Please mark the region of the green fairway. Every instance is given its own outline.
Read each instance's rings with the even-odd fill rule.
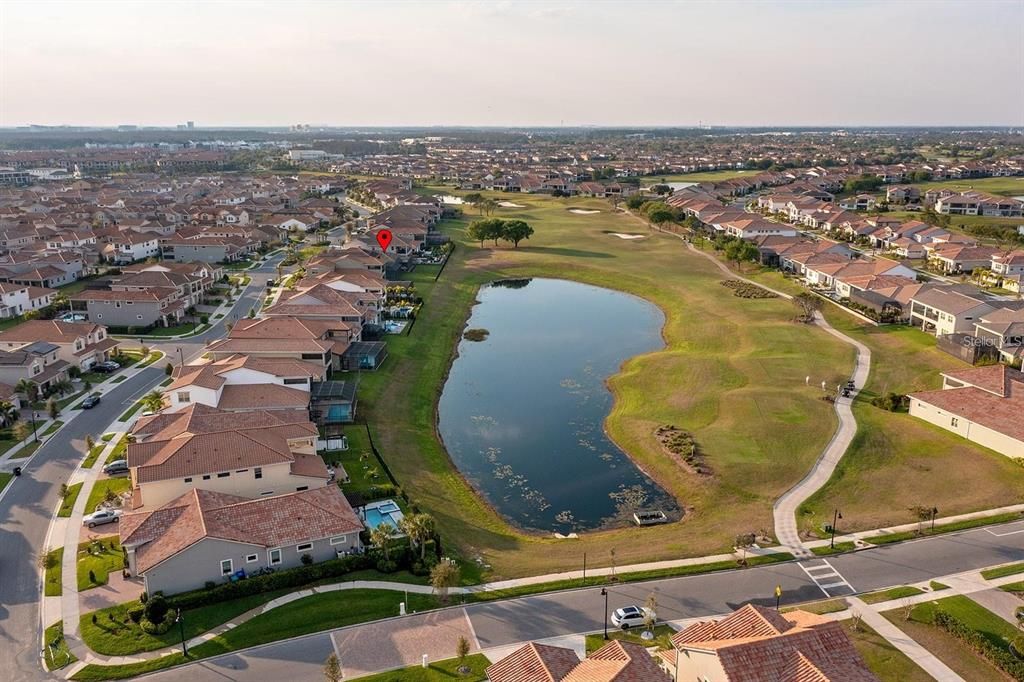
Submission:
[[[921,183],[917,183],[913,186],[919,187],[923,193],[933,189],[946,189],[958,192],[962,191],[975,190],[1011,197],[1024,196],[1024,176],[1013,176],[1009,177],[998,177],[932,181]],[[961,216],[953,216],[954,221]]]
[[[670,182],[692,182],[696,183],[707,182],[718,182],[741,177],[752,177],[761,171],[755,170],[726,169],[714,171],[703,171],[691,173],[673,174],[645,176],[641,178],[641,185],[646,186]]]
[[[967,364],[936,349],[934,337],[909,326],[869,326],[829,305],[822,311],[836,328],[866,344],[872,351],[872,367],[868,384],[855,401],[853,410],[858,423],[858,433],[829,483],[802,506],[801,525],[809,529],[820,528],[838,507],[843,513],[842,530],[853,531],[917,522],[911,507],[936,507],[941,517],[1013,504],[1024,501],[1024,469],[1006,457],[976,445],[952,433],[906,414],[889,412],[869,404],[872,398],[892,391],[900,394],[941,388],[940,371],[968,368]],[[955,493],[949,482],[956,480]]]
[[[820,400],[820,381],[835,384],[852,370],[853,349],[817,328],[793,323],[793,304],[781,299],[750,300],[733,296],[718,283],[726,277],[706,258],[688,251],[678,238],[649,231],[646,224],[600,200],[486,193],[526,207],[497,209],[500,217],[525,219],[537,232],[517,249],[507,246],[481,248],[464,237],[468,219],[447,221],[443,228],[459,245],[437,283],[416,280],[425,304],[410,335],[389,339],[389,358],[380,371],[362,374],[361,405],[381,454],[415,504],[435,516],[443,536],[466,557],[477,557],[494,568],[490,577],[511,577],[573,568],[587,551],[591,565],[610,565],[613,548],[620,564],[728,551],[737,533],[772,528],[772,501],[806,474],[837,425],[830,405]],[[689,510],[684,522],[658,527],[588,533],[570,544],[515,531],[486,506],[453,468],[434,432],[435,402],[479,285],[493,279],[528,276],[560,277],[629,292],[655,302],[665,314],[664,349],[630,359],[608,383],[617,400],[605,425],[610,437]],[[685,469],[662,449],[653,431],[668,422],[693,433],[715,475],[703,476]],[[569,213],[569,206],[601,211],[588,216]],[[614,232],[643,233],[644,239],[622,240]],[[805,386],[807,374],[816,380]]]

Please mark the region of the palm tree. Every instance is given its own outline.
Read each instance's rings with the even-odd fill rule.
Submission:
[[[28,379],[20,379],[15,387],[16,391],[24,395],[30,403],[37,401],[39,388],[35,383]]]
[[[9,401],[4,400],[0,400],[0,427],[6,428],[15,422],[18,417],[18,411],[14,404]]]
[[[372,530],[370,534],[371,545],[375,548],[381,550],[385,561],[389,561],[389,555],[390,545],[394,535],[394,527],[387,523],[383,523]]]
[[[159,391],[154,390],[144,396],[141,400],[143,408],[147,411],[155,412],[161,410],[164,405],[163,396]]]
[[[408,524],[409,530],[405,531],[414,542],[414,549],[417,545],[420,550],[420,561],[425,560],[426,542],[434,535],[434,520],[429,514],[419,513],[412,516]]]

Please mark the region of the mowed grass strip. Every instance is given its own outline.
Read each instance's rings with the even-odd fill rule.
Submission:
[[[463,557],[491,565],[490,579],[559,571],[582,564],[584,552],[594,566],[620,564],[729,552],[737,533],[772,528],[772,501],[804,476],[836,429],[832,406],[820,399],[820,381],[836,384],[852,370],[854,349],[815,327],[793,323],[794,306],[783,299],[751,300],[734,297],[718,283],[726,277],[707,258],[689,252],[679,239],[652,231],[636,217],[613,212],[609,203],[597,200],[492,194],[494,198],[524,205],[521,209],[498,208],[496,216],[528,220],[537,233],[518,248],[480,246],[464,237],[471,216],[442,225],[458,245],[438,282],[416,282],[426,302],[410,335],[389,339],[389,358],[380,371],[362,375],[361,406],[383,458],[416,504],[434,516],[443,535]],[[516,531],[484,504],[454,468],[435,434],[435,402],[480,284],[496,279],[531,276],[566,278],[643,296],[665,312],[664,349],[629,359],[608,383],[616,399],[605,426],[611,438],[691,512],[682,523],[638,530],[633,528],[586,534],[569,543]],[[715,475],[706,477],[688,472],[667,456],[653,434],[658,425],[672,423],[693,433]],[[609,232],[645,233],[645,240],[621,240]],[[568,213],[569,206],[600,211],[589,216]]]

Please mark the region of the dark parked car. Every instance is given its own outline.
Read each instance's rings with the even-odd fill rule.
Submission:
[[[85,399],[81,405],[82,409],[90,409],[98,405],[101,401],[100,396],[96,395],[90,395]]]

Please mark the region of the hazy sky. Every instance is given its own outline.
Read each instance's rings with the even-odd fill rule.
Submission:
[[[557,2],[474,2],[186,1],[0,0],[0,126],[28,124],[174,124],[194,119],[198,125],[582,125],[788,125],[979,124],[1024,125],[1024,0],[736,2]]]

